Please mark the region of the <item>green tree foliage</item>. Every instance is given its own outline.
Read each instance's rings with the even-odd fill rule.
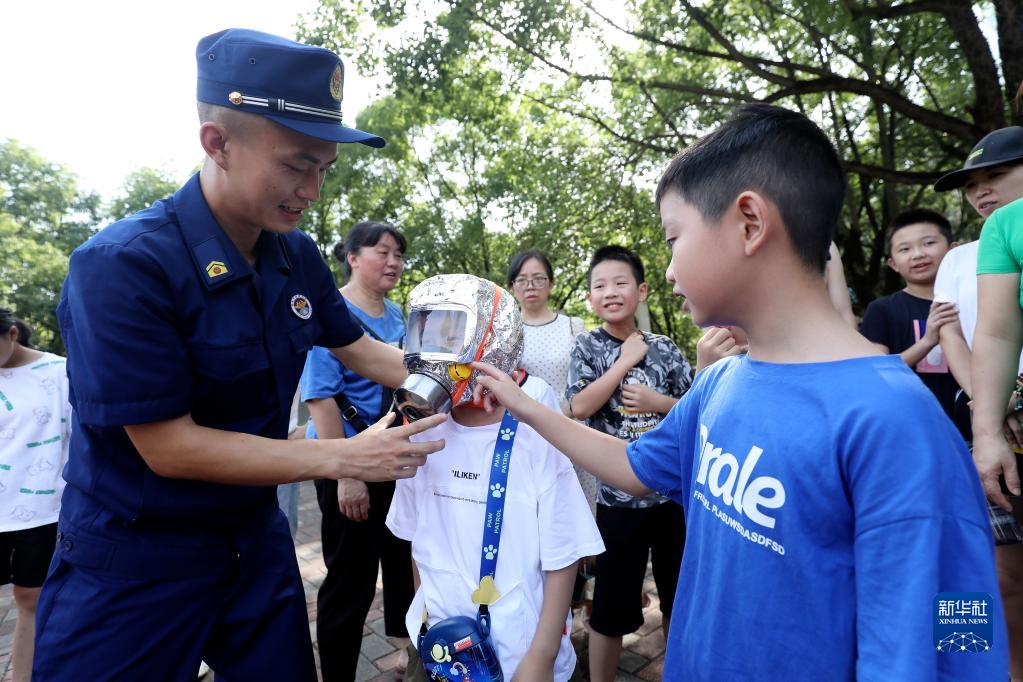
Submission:
[[[359,120],[371,129],[383,131],[392,144],[376,157],[360,151],[336,186],[336,208],[320,217],[319,240],[334,239],[349,221],[368,217],[394,219],[416,236],[411,255],[417,269],[473,267],[493,275],[514,249],[535,246],[549,251],[558,263],[563,297],[577,303],[586,256],[597,243],[618,242],[638,248],[655,274],[666,261],[650,196],[651,187],[671,155],[724,119],[737,103],[762,100],[801,110],[818,122],[835,141],[848,172],[849,192],[838,236],[849,279],[862,304],[896,284],[884,264],[884,227],[898,210],[922,204],[946,211],[966,238],[975,236],[980,224],[958,194],[936,195],[929,186],[943,171],[960,165],[971,146],[986,132],[1021,120],[1010,104],[1023,77],[1023,0],[704,0],[628,0],[622,5],[578,0],[323,1],[300,25],[305,38],[353,56],[360,71],[386,84],[390,94]],[[684,325],[663,284],[652,276],[654,327],[677,334]]]
[[[33,344],[38,347],[61,353],[63,348],[58,329],[55,311],[59,297],[60,286],[67,272],[67,254],[54,244],[36,238],[16,222],[10,215],[0,212],[0,305],[13,310],[34,329]]]
[[[96,194],[78,190],[76,177],[60,165],[47,161],[34,150],[12,140],[0,141],[0,305],[11,308],[34,328],[38,347],[58,353],[63,352],[55,311],[70,252],[92,233],[101,215],[100,200]]]
[[[13,140],[0,140],[0,212],[12,216],[21,227],[38,239],[52,244],[68,252],[87,238],[101,215],[100,200],[97,194],[79,191],[76,177],[64,167],[46,160],[34,150]]]
[[[154,168],[147,167],[134,170],[124,181],[121,194],[113,199],[108,206],[107,214],[111,220],[117,220],[131,215],[148,207],[158,200],[162,199],[176,191],[180,183],[172,178],[164,171]]]
[[[574,314],[589,315],[585,304],[586,272],[589,257],[597,247],[613,242],[638,249],[647,264],[653,291],[650,302],[652,327],[688,346],[696,336],[662,277],[668,258],[650,196],[634,165],[606,145],[588,122],[554,109],[507,86],[508,71],[479,64],[474,56],[453,54],[449,60],[438,59],[429,66],[447,71],[443,84],[414,85],[419,69],[408,62],[419,55],[397,49],[378,62],[392,84],[391,92],[361,113],[356,125],[384,136],[390,144],[382,150],[367,150],[356,145],[342,146],[337,170],[328,178],[321,200],[304,225],[326,252],[355,221],[367,219],[394,221],[409,237],[410,245],[401,295],[428,275],[449,272],[472,272],[504,284],[510,257],[519,250],[537,248],[547,253],[556,267],[553,303]],[[355,33],[337,28],[367,22],[373,9],[326,3],[303,29],[305,39],[347,53],[355,43],[338,42],[353,34],[372,42],[376,37],[369,27]],[[401,14],[375,13],[381,33],[402,20]]]
[[[36,346],[62,355],[64,350],[56,317],[56,309],[62,284],[67,273],[69,254],[108,220],[116,220],[136,212],[173,192],[178,185],[163,172],[150,168],[137,169],[126,178],[120,195],[104,207],[98,194],[79,190],[76,176],[62,166],[47,160],[34,150],[13,140],[2,140],[0,144],[0,306],[11,308],[34,328]]]

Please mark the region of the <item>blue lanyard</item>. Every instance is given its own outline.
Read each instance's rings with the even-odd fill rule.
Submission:
[[[508,471],[512,449],[518,426],[518,422],[510,411],[506,410],[499,429],[494,449],[487,493],[486,513],[484,523],[480,570],[480,580],[488,576],[492,579],[496,572],[498,551],[500,543],[504,507],[507,494]]]

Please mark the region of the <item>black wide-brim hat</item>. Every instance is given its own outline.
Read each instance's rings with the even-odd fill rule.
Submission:
[[[937,180],[934,185],[935,191],[942,192],[963,187],[974,170],[1023,160],[1023,127],[1012,126],[993,131],[981,139],[970,152],[962,168],[948,173]]]
[[[324,48],[306,45],[273,35],[246,29],[228,29],[202,38],[197,45],[197,100],[204,102],[263,116],[283,126],[314,138],[341,143],[360,143],[377,148],[385,146],[384,139],[376,135],[346,126],[342,122],[341,106],[344,86],[344,64],[336,54]]]

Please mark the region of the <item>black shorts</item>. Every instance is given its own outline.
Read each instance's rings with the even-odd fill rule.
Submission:
[[[619,508],[598,504],[596,520],[607,551],[596,557],[594,594],[590,625],[596,632],[613,638],[636,631],[644,623],[642,596],[649,554],[661,609],[664,618],[670,618],[678,580],[685,539],[684,512],[677,503],[670,501],[648,508]]]
[[[54,553],[56,543],[57,523],[16,531],[0,532],[0,585],[11,583],[20,587],[34,588],[42,586]]]

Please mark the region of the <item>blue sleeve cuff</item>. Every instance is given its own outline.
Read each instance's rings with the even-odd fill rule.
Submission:
[[[335,348],[347,346],[359,340],[364,334],[361,328],[357,327],[347,332],[329,332],[325,331],[317,342],[328,348]],[[357,323],[353,322],[353,326]]]
[[[342,373],[342,365],[327,348],[317,346],[309,351],[300,382],[301,396],[303,400],[331,398],[341,392],[344,388],[344,381]]]
[[[98,427],[108,427],[143,424],[164,421],[180,417],[191,412],[191,401],[190,396],[183,394],[175,396],[146,400],[136,400],[118,403],[98,402],[76,399],[73,406],[81,423]]]

